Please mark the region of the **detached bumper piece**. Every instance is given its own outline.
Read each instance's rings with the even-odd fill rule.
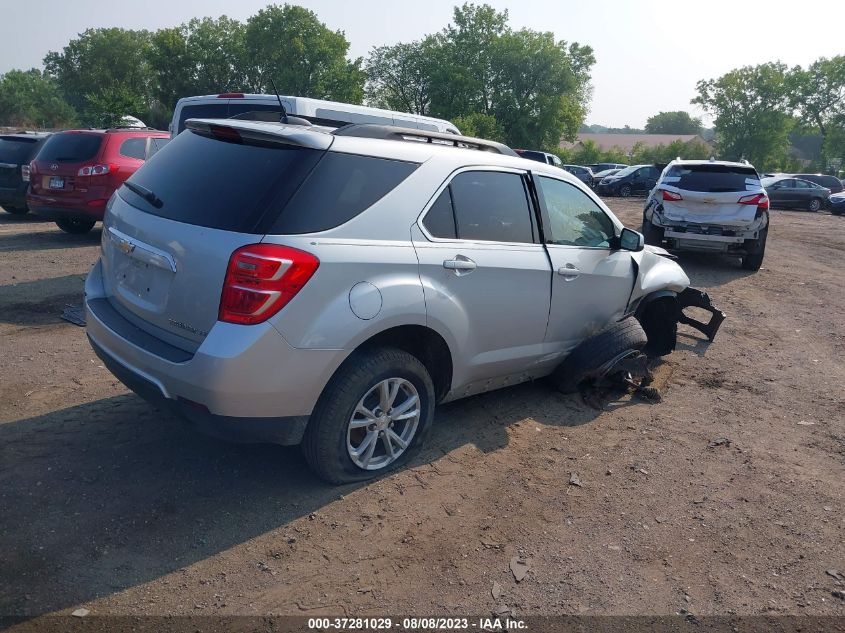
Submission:
[[[677,296],[678,322],[694,328],[700,331],[707,336],[710,341],[713,341],[721,325],[726,318],[726,314],[713,305],[709,296],[707,293],[690,287],[688,287]],[[694,307],[701,308],[711,313],[711,317],[707,323],[702,322],[692,318],[683,313],[683,310],[688,307]]]

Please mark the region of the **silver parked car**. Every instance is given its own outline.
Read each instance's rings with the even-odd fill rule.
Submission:
[[[551,374],[572,349],[599,330],[632,314],[673,340],[689,279],[661,248],[643,247],[643,237],[624,226],[584,184],[559,168],[520,158],[505,146],[458,136],[370,125],[353,125],[330,131],[301,126],[229,120],[195,120],[124,184],[110,202],[104,225],[101,254],[86,282],[87,333],[96,352],[117,377],[144,398],[163,404],[217,436],[303,445],[306,458],[317,473],[332,483],[365,479],[404,463],[420,445],[432,423],[434,405]]]

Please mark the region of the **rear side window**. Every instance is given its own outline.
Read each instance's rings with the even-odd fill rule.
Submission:
[[[747,167],[712,164],[704,164],[700,165],[675,165],[669,168],[663,182],[683,190],[701,192],[723,192],[744,191],[748,190],[746,184],[755,185],[759,184],[759,176],[753,168]]]
[[[37,156],[37,160],[60,162],[83,162],[94,158],[99,151],[104,135],[100,134],[76,133],[59,133],[51,136],[44,145]]]
[[[518,243],[533,243],[534,233],[527,193],[522,176],[518,174],[492,171],[471,171],[460,173],[451,180],[450,186],[457,227],[458,239]]]
[[[146,142],[146,137],[136,137],[134,138],[129,138],[121,142],[119,150],[120,155],[131,158],[142,160],[145,158]]]
[[[156,159],[146,163],[128,180],[153,192],[161,202],[161,206],[155,206],[126,187],[119,189],[120,195],[134,206],[151,214],[182,222],[218,229],[259,234],[259,222],[268,214],[277,213],[321,158],[323,151],[278,144],[262,146],[234,143],[207,137],[190,130],[174,138]]]
[[[26,139],[14,137],[0,137],[0,162],[12,164],[23,164],[29,162],[36,147],[38,139]]]
[[[343,224],[374,204],[401,183],[418,167],[417,163],[333,152],[328,152],[283,210],[269,232],[276,234],[296,234],[323,231]]]

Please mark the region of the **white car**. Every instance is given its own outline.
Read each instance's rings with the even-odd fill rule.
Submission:
[[[458,128],[449,121],[430,117],[358,105],[295,96],[237,93],[221,93],[223,94],[185,97],[177,102],[169,129],[172,138],[182,132],[188,119],[241,117],[248,113],[266,112],[270,115],[280,111],[280,99],[287,114],[307,119],[314,124],[334,128],[349,124],[370,124],[387,125],[433,132],[460,134]]]
[[[702,251],[741,256],[743,269],[757,271],[761,266],[764,255],[769,222],[769,199],[755,168],[746,162],[675,160],[667,165],[645,202],[642,230],[646,243],[680,251]]]

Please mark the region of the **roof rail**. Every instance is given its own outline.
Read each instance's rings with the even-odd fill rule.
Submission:
[[[335,130],[332,134],[339,136],[347,136],[387,140],[421,142],[439,145],[447,145],[519,157],[515,151],[506,145],[493,141],[447,133],[425,131],[417,129],[375,124],[349,124]]]

